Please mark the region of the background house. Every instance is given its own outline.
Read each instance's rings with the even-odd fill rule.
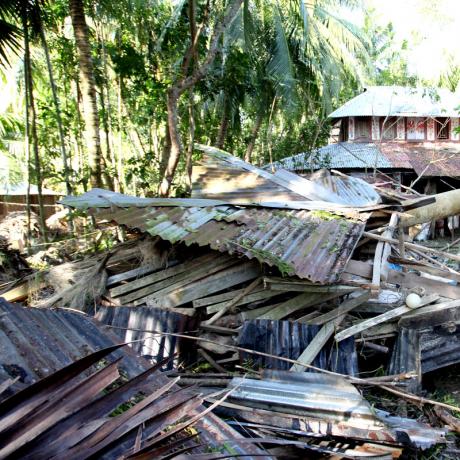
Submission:
[[[0,188],[0,218],[13,211],[26,211],[27,189],[27,184],[23,183],[16,185],[4,186]],[[54,214],[58,209],[56,202],[62,195],[55,191],[43,188],[42,192],[45,214],[45,218],[47,218]],[[36,185],[30,185],[30,196],[31,210],[38,215],[39,213],[38,200],[38,189]]]
[[[339,130],[338,142],[332,143],[313,152],[307,152],[286,158],[274,164],[274,168],[283,168],[300,173],[307,174],[321,168],[337,169],[351,174],[365,176],[370,180],[385,181],[387,175],[404,185],[410,185],[416,181],[414,185],[419,191],[434,193],[460,187],[460,150],[459,113],[460,97],[445,89],[412,88],[379,86],[369,88],[359,95],[349,101],[328,116],[333,119],[334,127]],[[378,174],[366,175],[369,171],[374,172],[374,168]]]

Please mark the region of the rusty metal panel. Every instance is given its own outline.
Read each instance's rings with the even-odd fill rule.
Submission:
[[[437,143],[432,142],[416,143],[405,142],[399,143],[393,142],[391,143],[382,143],[380,146],[383,154],[393,163],[395,167],[398,167],[398,159],[405,158],[417,174],[422,174],[428,177],[445,176],[456,177],[460,177],[460,146],[456,143],[447,142]]]
[[[19,305],[11,304],[0,298],[0,384],[18,376],[19,380],[2,393],[0,400],[25,390],[39,380],[50,375],[81,358],[120,342],[119,338],[108,330],[102,331],[100,323],[85,315],[61,309],[48,309],[26,308]],[[202,437],[212,446],[220,446],[225,442],[239,454],[252,458],[251,453],[259,456],[266,453],[257,447],[239,444],[240,435],[213,414],[210,413],[196,423]],[[150,367],[148,361],[139,357],[127,346],[113,352],[110,356],[110,361],[122,358],[120,366],[129,378],[141,378]],[[168,383],[168,378],[156,371],[149,383],[150,390],[155,390]],[[202,406],[189,409],[189,414],[196,415],[203,410]]]
[[[271,266],[276,266],[284,274],[295,275],[313,282],[323,284],[337,282],[364,229],[364,223],[347,219],[326,211],[311,211],[277,210],[265,208],[239,208],[231,206],[204,208],[158,207],[119,209],[98,212],[98,218],[112,220],[119,224],[138,229],[173,243],[181,241],[189,245],[209,246],[213,249],[258,260]]]
[[[0,298],[0,342],[2,350],[0,361],[0,382],[10,378],[20,377],[12,389],[17,390],[31,384],[82,357],[96,350],[112,345],[118,341],[116,337],[101,331],[95,321],[85,315],[63,310],[25,308],[11,304]],[[145,370],[142,364],[132,353],[126,351],[118,351],[114,354],[115,358],[127,355],[123,362],[123,366],[128,375],[133,376]]]

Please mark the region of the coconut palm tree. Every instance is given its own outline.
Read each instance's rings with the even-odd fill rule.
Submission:
[[[94,74],[93,61],[91,55],[91,51],[88,28],[85,17],[83,0],[69,0],[69,7],[78,53],[83,109],[85,121],[85,133],[90,165],[91,176],[90,180],[93,187],[102,187],[102,166],[103,160],[99,128],[99,119],[96,95],[96,84]]]

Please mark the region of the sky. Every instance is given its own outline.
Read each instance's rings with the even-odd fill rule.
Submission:
[[[409,47],[408,58],[409,70],[426,80],[436,81],[440,75],[448,70],[450,63],[460,65],[460,0],[362,0],[366,9],[373,8],[375,12],[374,16],[376,21],[381,25],[385,25],[391,22],[394,27],[396,39],[400,41],[407,40]]]

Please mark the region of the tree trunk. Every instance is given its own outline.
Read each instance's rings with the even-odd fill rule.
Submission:
[[[45,55],[52,93],[53,101],[55,107],[56,123],[57,121],[60,142],[61,156],[64,169],[64,179],[66,187],[66,193],[71,196],[72,190],[70,180],[69,163],[66,150],[64,132],[62,121],[59,98],[58,97],[53,72],[48,47],[43,27],[43,26],[40,22],[40,36],[42,45]]]
[[[432,195],[433,198],[435,198],[435,202],[431,204],[413,209],[404,211],[404,213],[401,217],[401,224],[403,227],[407,227],[422,223],[428,222],[460,214],[460,190],[452,190],[443,193]]]
[[[83,107],[85,122],[85,127],[86,141],[88,150],[90,171],[90,179],[92,187],[102,187],[102,154],[99,130],[99,122],[96,95],[96,87],[90,46],[89,41],[89,35],[84,13],[83,0],[69,0],[70,13],[78,52],[79,66],[81,83]]]
[[[193,93],[191,91],[189,101],[189,143],[186,155],[186,192],[191,195],[192,189],[192,179],[193,157],[193,147],[195,135],[195,128],[194,105],[194,100]]]
[[[183,149],[181,137],[178,124],[178,101],[180,94],[177,88],[173,87],[168,92],[167,99],[168,119],[168,123],[170,142],[171,147],[170,148],[169,156],[164,173],[164,176],[160,186],[159,192],[160,196],[167,196],[169,195],[172,182],[179,160],[181,154]]]
[[[219,127],[219,130],[216,143],[217,148],[222,149],[223,149],[228,129],[229,123],[229,110],[226,96],[224,96],[223,112],[222,115]]]
[[[256,120],[251,133],[251,138],[246,151],[245,154],[244,160],[250,164],[251,160],[252,153],[254,149],[256,141],[257,140],[262,123],[263,119],[263,115],[260,111],[257,115]]]
[[[159,190],[160,196],[168,196],[170,192],[172,182],[180,158],[183,152],[183,146],[180,132],[178,124],[178,102],[181,95],[186,91],[192,88],[205,77],[214,61],[218,51],[221,37],[225,30],[232,22],[241,7],[243,0],[234,0],[222,19],[216,23],[210,42],[210,45],[206,56],[202,64],[196,67],[189,76],[183,78],[171,86],[167,93],[168,124],[171,143],[171,149],[168,161]],[[187,52],[184,58],[184,62],[189,62],[195,53],[199,33],[196,31],[196,36],[192,38],[192,43]],[[187,64],[183,69],[188,70],[189,64]]]
[[[34,163],[37,183],[39,214],[39,219],[40,231],[45,242],[48,242],[43,201],[42,186],[42,176],[38,145],[38,138],[36,122],[36,115],[33,91],[32,66],[31,67],[27,14],[25,10],[23,13],[23,28],[24,38],[25,58],[26,80],[26,85],[25,89],[28,95],[27,101],[30,109],[30,125],[33,147]],[[30,195],[30,181],[29,179],[28,188],[28,195]]]

